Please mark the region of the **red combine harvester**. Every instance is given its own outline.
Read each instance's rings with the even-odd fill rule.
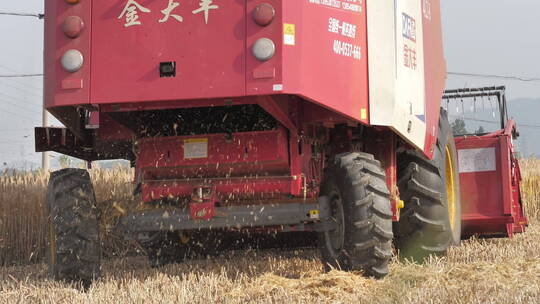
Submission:
[[[440,109],[446,74],[441,32],[439,0],[374,1],[350,0],[323,1],[317,0],[153,0],[46,0],[45,107],[67,128],[36,128],[36,151],[55,151],[85,160],[129,159],[136,172],[135,183],[146,208],[122,217],[123,230],[147,248],[152,265],[158,266],[188,255],[192,243],[212,244],[209,231],[263,233],[310,231],[317,233],[324,266],[363,271],[368,276],[382,277],[388,273],[388,263],[393,254],[392,242],[402,257],[420,260],[432,254],[441,254],[461,240],[461,206],[470,213],[464,223],[472,223],[466,233],[500,229],[490,222],[492,216],[509,225],[507,202],[511,191],[519,186],[518,180],[508,189],[511,166],[506,164],[490,175],[490,188],[502,188],[504,200],[488,202],[492,206],[505,209],[498,214],[482,213],[483,200],[492,196],[461,196],[457,151],[447,113]],[[49,267],[56,278],[89,283],[100,275],[100,242],[95,197],[88,173],[84,170],[67,169],[52,173],[47,198],[49,217]],[[465,144],[478,145],[469,138],[458,141],[458,149],[469,149]],[[476,172],[462,172],[461,180],[478,178]],[[469,195],[472,185],[464,185],[463,194]],[[508,139],[502,134],[492,141]]]

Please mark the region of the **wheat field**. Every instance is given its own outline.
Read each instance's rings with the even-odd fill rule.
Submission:
[[[47,275],[46,266],[42,264],[44,239],[42,209],[47,177],[44,173],[12,173],[0,177],[0,265],[5,265],[0,270],[0,303],[285,303],[540,303],[540,204],[540,161],[533,159],[522,160],[524,198],[531,223],[528,231],[511,239],[471,239],[464,241],[461,246],[452,248],[446,257],[433,258],[422,266],[393,259],[391,266],[391,274],[383,280],[365,279],[357,273],[348,273],[335,270],[324,274],[317,251],[312,249],[243,251],[233,251],[220,258],[194,260],[156,270],[149,267],[144,257],[122,257],[127,251],[138,249],[121,242],[108,234],[119,211],[136,203],[131,198],[130,170],[92,170],[98,203],[106,215],[102,227],[104,235],[104,251],[108,258],[103,265],[104,277],[85,292],[71,285],[52,281]]]

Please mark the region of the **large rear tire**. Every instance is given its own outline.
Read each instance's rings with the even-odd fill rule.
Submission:
[[[319,233],[319,245],[326,271],[332,268],[347,270],[362,270],[365,275],[379,278],[388,275],[388,263],[392,256],[392,214],[389,196],[389,192],[386,182],[385,173],[380,164],[372,155],[364,153],[347,153],[335,156],[326,169],[323,183],[321,187],[321,198],[328,201],[331,212],[331,230]]]
[[[459,180],[459,173],[457,169],[457,153],[453,136],[445,110],[441,110],[439,126],[439,133],[434,153],[433,160],[427,159],[422,153],[410,150],[398,155],[398,185],[401,197],[405,202],[405,207],[402,212],[399,222],[394,225],[394,233],[396,237],[396,245],[400,257],[418,262],[422,262],[432,254],[445,254],[450,246],[459,244],[461,239],[461,206]]]
[[[46,202],[48,229],[47,259],[50,273],[55,279],[75,283],[80,283],[87,288],[92,282],[100,277],[101,273],[100,265],[101,253],[99,230],[99,213],[96,207],[96,199],[89,175],[86,170],[72,169],[64,169],[51,174],[47,192]]]

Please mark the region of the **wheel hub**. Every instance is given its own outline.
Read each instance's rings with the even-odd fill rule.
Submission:
[[[445,150],[446,156],[445,173],[446,181],[446,185],[447,203],[450,225],[453,232],[455,230],[456,222],[456,195],[460,195],[455,192],[455,185],[454,178],[455,180],[454,171],[454,162],[452,158],[452,154],[450,149],[451,148],[447,146]]]

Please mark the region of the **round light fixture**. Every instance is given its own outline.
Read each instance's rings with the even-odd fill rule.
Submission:
[[[271,39],[265,38],[261,38],[256,41],[252,48],[252,52],[255,57],[260,61],[267,61],[271,59],[275,54],[276,50],[276,47],[274,43]]]
[[[81,52],[77,50],[73,49],[69,50],[65,53],[64,54],[61,59],[61,64],[64,69],[68,72],[72,73],[76,72],[81,69],[84,62],[84,58]]]
[[[258,5],[253,12],[253,18],[256,23],[261,26],[266,26],[270,24],[274,20],[275,16],[275,10],[273,6],[267,3],[263,3],[259,5]]]
[[[72,38],[77,38],[80,34],[82,31],[84,27],[84,23],[82,19],[80,17],[76,16],[70,16],[65,19],[63,26],[63,31],[67,37]]]

